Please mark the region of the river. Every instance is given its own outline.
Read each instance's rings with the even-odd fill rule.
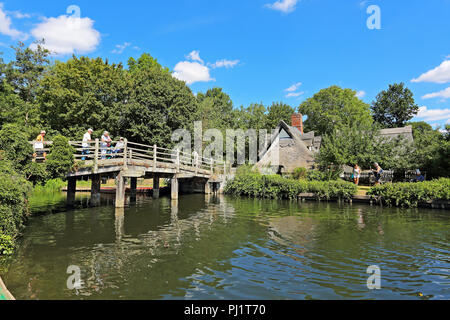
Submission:
[[[301,203],[290,201],[262,200],[222,196],[182,195],[177,203],[168,198],[154,199],[141,197],[126,209],[115,210],[109,197],[102,197],[103,206],[95,208],[82,208],[55,213],[64,207],[64,194],[57,194],[31,202],[34,211],[48,213],[30,218],[19,248],[2,277],[12,294],[18,299],[450,299],[449,211],[441,210],[381,208],[376,206],[342,204],[321,202]],[[377,266],[380,270],[380,289],[369,289],[366,282],[371,275],[366,272],[369,266]],[[68,278],[76,274],[78,269],[81,287],[68,287]],[[78,198],[80,204],[89,202],[89,195]]]

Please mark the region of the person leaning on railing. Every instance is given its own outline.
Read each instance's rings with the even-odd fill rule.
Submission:
[[[118,157],[118,154],[123,153],[125,146],[125,139],[122,137],[120,137],[120,138],[113,150],[113,157],[116,158]]]

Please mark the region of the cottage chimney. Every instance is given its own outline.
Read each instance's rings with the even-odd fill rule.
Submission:
[[[297,128],[301,133],[302,135],[304,134],[303,123],[303,118],[302,114],[295,113],[294,115],[293,113],[291,120],[292,118],[292,126]]]

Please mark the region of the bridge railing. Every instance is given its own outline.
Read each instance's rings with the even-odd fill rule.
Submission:
[[[198,171],[207,171],[213,174],[223,174],[229,172],[231,168],[222,160],[216,160],[196,155],[195,153],[191,154],[176,150],[160,147],[156,145],[152,146],[128,141],[125,139],[122,145],[117,145],[120,141],[112,141],[109,147],[104,147],[98,139],[89,142],[77,141],[69,141],[69,143],[74,149],[74,158],[75,162],[92,162],[94,167],[94,171],[97,171],[99,166],[102,166],[114,164],[126,167],[140,161],[152,166],[155,168],[162,165],[175,165],[178,171],[182,170],[198,173]],[[45,148],[34,148],[40,155],[39,160],[45,160],[42,155],[45,151],[46,155],[52,150],[48,147],[52,145],[51,140],[44,143]],[[35,141],[29,143],[35,145]]]

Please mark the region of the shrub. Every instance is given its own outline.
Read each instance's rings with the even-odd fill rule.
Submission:
[[[28,203],[27,199],[31,191],[31,185],[24,177],[13,170],[11,162],[4,160],[0,162],[0,234],[7,235],[15,238],[19,233],[29,213]]]
[[[442,179],[416,183],[399,183],[379,185],[371,188],[366,194],[379,197],[388,205],[393,205],[401,207],[417,207],[419,202],[426,202],[436,200],[450,200],[450,178],[440,178]]]
[[[34,188],[34,191],[41,192],[59,192],[66,184],[62,179],[58,178],[59,179],[53,179],[49,180],[43,185],[39,185]]]
[[[13,239],[11,236],[2,234],[0,232],[0,256],[3,255],[12,255],[15,247]]]
[[[5,124],[0,131],[0,150],[4,151],[3,157],[6,159],[11,161],[10,165],[16,170],[23,173],[24,168],[31,162],[33,153],[33,149],[32,145],[28,141],[28,137],[24,129],[16,125],[12,124]]]
[[[302,167],[301,167],[294,169],[292,176],[294,179],[299,180],[305,180],[307,177],[307,169]]]
[[[51,178],[55,179],[58,178],[65,178],[66,174],[71,170],[74,164],[74,149],[70,145],[68,139],[62,136],[56,136],[53,140],[53,144],[51,148],[50,153],[47,157],[46,166]]]
[[[237,174],[233,180],[228,182],[225,188],[225,193],[236,195],[263,198],[275,198],[296,199],[300,193],[314,193],[320,198],[330,199],[331,198],[342,198],[347,199],[356,194],[357,188],[354,184],[343,181],[312,181],[288,179],[277,175],[264,176],[258,173],[247,173],[243,174]]]

